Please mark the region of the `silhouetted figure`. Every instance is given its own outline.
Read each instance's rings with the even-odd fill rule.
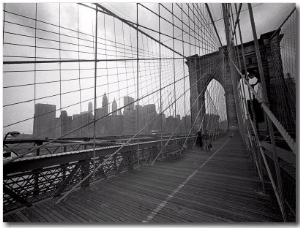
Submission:
[[[197,143],[198,147],[200,147],[203,151],[203,144],[202,137],[202,133],[200,130],[197,134]]]
[[[210,140],[209,135],[206,129],[205,132],[203,135],[204,146],[204,150],[209,151],[210,151],[210,141],[209,138]]]

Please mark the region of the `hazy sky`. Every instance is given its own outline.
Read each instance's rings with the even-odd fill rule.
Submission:
[[[36,103],[56,104],[57,108],[63,107],[71,115],[87,110],[89,101],[93,102],[94,62],[89,63],[39,64],[4,65],[3,86],[8,88],[3,88],[3,126],[19,121],[23,123],[3,128],[4,132],[16,130],[26,133],[32,133],[32,119],[34,112],[34,85],[12,87],[18,85],[33,84],[35,76],[37,85],[35,92]],[[94,47],[93,36],[95,32],[95,15],[93,10],[74,4],[38,3],[37,19],[48,23],[37,22],[37,36],[41,38],[37,40],[37,46],[46,48],[37,48],[36,55],[41,60],[50,59],[94,59]],[[9,44],[4,45],[4,61],[20,60],[34,60],[35,52],[34,45],[35,21],[24,17],[35,18],[36,3],[5,4],[5,10],[25,16],[20,17],[10,13],[5,13],[5,20],[13,23],[5,23],[5,35],[4,42],[22,44],[22,47]],[[110,62],[104,61],[97,64],[97,108],[102,106],[102,94],[107,92],[110,104],[116,98],[119,107],[123,105],[123,96],[128,95],[136,98],[136,77],[137,61]],[[98,17],[98,59],[131,58],[136,58],[136,51],[137,44],[136,31],[118,20],[100,13]],[[293,4],[254,3],[253,8],[258,35],[276,29],[293,7]],[[160,101],[159,92],[153,92],[160,86],[159,61],[139,61],[140,72],[139,97],[152,93],[154,94],[140,101],[142,105],[155,103],[158,111]],[[189,73],[183,59],[173,61],[167,60],[162,62],[161,83],[162,87],[166,86],[174,80],[178,80]],[[100,3],[109,9],[124,18],[136,23],[136,3]],[[144,36],[139,35],[140,58],[158,57],[159,47],[157,43]],[[205,54],[218,50],[218,41],[209,34],[204,39],[208,44],[207,49],[196,49],[186,44],[184,48],[184,55]],[[139,5],[139,24],[157,30],[159,21],[157,17]],[[222,19],[221,4],[212,3],[210,7],[223,45],[225,45],[224,23]],[[240,17],[244,42],[252,40],[252,36],[247,5],[244,3]],[[174,99],[174,87],[166,87],[162,92],[162,109],[166,108]],[[189,97],[187,93],[184,106],[184,95],[177,103],[177,113],[183,115],[189,107]],[[183,90],[189,87],[188,78],[177,83],[175,88],[177,98],[183,94]],[[173,28],[162,20],[161,28],[162,32],[172,37]],[[173,52],[166,48],[161,47],[161,57],[173,58]],[[158,14],[158,3],[142,3],[147,7]],[[173,40],[163,35],[161,39],[167,46],[172,47]],[[175,40],[175,51],[183,53],[182,43]],[[161,15],[171,21],[171,15],[161,7]],[[79,47],[71,44],[77,44],[78,28],[80,33],[80,54],[77,53]],[[165,112],[166,116],[175,114],[173,106]],[[158,34],[144,29],[147,33],[159,40]],[[182,38],[180,29],[175,29],[175,37]],[[196,43],[194,39],[184,35],[184,40]],[[174,13],[180,17],[180,12],[178,7],[174,7]],[[215,82],[216,91],[224,94]],[[172,5],[166,2],[165,6],[170,10]],[[12,33],[23,34],[22,39]],[[68,42],[59,46],[58,39],[63,42]],[[23,71],[28,69],[28,72],[9,72],[7,71]],[[218,94],[213,94],[213,99],[217,100]],[[63,27],[74,30],[74,32],[63,29]],[[58,48],[69,50],[58,52]],[[200,10],[205,12],[205,8],[201,5]],[[188,22],[187,18],[183,15],[183,21]],[[17,105],[10,105],[18,102],[24,102]],[[34,68],[38,70],[35,75],[33,72]],[[59,32],[65,35],[57,37]],[[81,88],[82,92],[73,92]],[[44,96],[53,96],[44,100]],[[175,67],[175,75],[173,71],[173,63]],[[81,105],[73,105],[81,101]],[[64,96],[54,96],[60,93]],[[56,27],[60,22],[61,28]],[[13,55],[22,57],[8,57]],[[59,110],[55,116],[59,117]],[[48,34],[45,30],[53,32]],[[24,59],[23,56],[32,57]],[[175,58],[180,56],[175,54]],[[79,75],[81,79],[79,84]]]

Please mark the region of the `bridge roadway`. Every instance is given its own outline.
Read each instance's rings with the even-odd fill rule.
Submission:
[[[213,147],[211,152],[200,151],[198,147],[187,151],[180,155],[152,165],[146,165],[133,171],[122,173],[117,176],[96,182],[89,187],[78,190],[72,193],[62,202],[55,204],[55,199],[49,199],[35,204],[31,207],[26,208],[4,215],[4,222],[72,222],[129,223],[174,223],[203,222],[272,222],[283,221],[276,200],[270,189],[267,195],[261,194],[261,187],[253,163],[249,158],[248,153],[238,136],[232,138],[224,137],[213,143]]]

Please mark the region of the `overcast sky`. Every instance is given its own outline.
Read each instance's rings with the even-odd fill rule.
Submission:
[[[37,85],[35,97],[38,99],[36,103],[56,104],[57,108],[71,106],[63,109],[71,115],[87,110],[88,104],[93,99],[94,71],[88,69],[93,69],[94,63],[83,63],[47,64],[36,64],[37,71],[35,75],[32,71],[35,66],[31,64],[11,65],[4,65],[3,87],[9,87],[3,89],[3,126],[34,117],[34,101],[29,101],[34,98],[33,86],[11,87],[15,85],[32,84],[35,76],[37,83],[56,81],[51,83]],[[58,3],[38,3],[37,19],[48,23],[37,23],[37,36],[44,39],[37,39],[37,46],[45,47],[49,49],[38,49],[36,54],[42,61],[46,58],[57,59],[94,59],[94,47],[93,36],[95,32],[95,15],[92,10],[75,4],[60,4],[60,11]],[[97,108],[102,106],[102,94],[107,92],[110,104],[116,98],[119,107],[123,105],[123,96],[128,95],[136,98],[136,61],[110,62],[98,62],[97,81]],[[136,58],[135,48],[137,48],[136,31],[118,20],[100,13],[98,17],[98,59],[115,58]],[[4,42],[26,45],[22,47],[6,44],[3,51],[5,61],[19,60],[34,60],[8,56],[35,56],[34,41],[30,36],[35,36],[35,21],[7,13],[4,19],[14,23],[5,23],[5,31],[10,33],[5,34]],[[253,3],[253,9],[258,35],[276,29],[292,9],[294,4]],[[140,61],[140,88],[139,97],[143,97],[159,88],[159,61],[145,62]],[[101,3],[110,10],[122,17],[135,23],[137,19],[136,3]],[[140,58],[158,57],[159,47],[157,43],[144,36],[139,36],[139,48],[145,50],[139,53]],[[36,4],[15,3],[17,4],[6,4],[5,10],[31,18],[35,18]],[[185,44],[184,49],[184,55],[205,54],[218,50],[218,41],[209,34],[204,39],[208,44],[207,49],[198,49]],[[139,24],[157,31],[159,21],[157,17],[139,5]],[[223,45],[226,44],[221,4],[212,3],[210,7]],[[247,5],[244,3],[240,17],[244,42],[252,40],[252,36]],[[162,86],[166,86],[174,80],[173,67],[173,62],[167,61],[162,61]],[[59,46],[58,42],[50,41],[48,39],[57,40],[59,31],[57,25],[74,30],[74,32],[61,28],[60,33],[66,35],[59,38],[63,42],[77,43],[78,30],[91,36],[80,34],[80,52],[78,56],[76,45],[66,44]],[[4,132],[16,130],[26,133],[32,133],[32,119],[16,125],[4,128]],[[175,81],[188,74],[188,70],[183,60],[175,60]],[[162,91],[162,108],[166,108],[173,100],[174,88],[168,87]],[[189,107],[189,94],[177,101],[177,113],[183,115]],[[157,110],[160,103],[159,91],[139,102],[143,105],[155,102]],[[183,94],[183,90],[189,87],[189,78],[176,84],[176,92],[178,97]],[[162,21],[161,31],[169,36],[173,35],[173,27]],[[162,56],[172,58],[174,53],[163,46],[161,52]],[[148,8],[158,13],[158,3],[142,3]],[[165,35],[160,38],[167,46],[172,47],[174,41]],[[175,41],[174,50],[183,54],[183,49],[180,41]],[[171,21],[172,17],[166,10],[161,7],[161,15]],[[159,40],[158,34],[144,29],[147,33]],[[166,116],[174,114],[174,106],[166,111]],[[175,29],[175,37],[182,38],[180,29]],[[191,38],[185,34],[184,40],[196,43],[195,39]],[[217,83],[213,83],[216,89],[220,94],[224,93]],[[25,69],[32,72],[8,73],[7,71],[20,71]],[[180,17],[179,8],[175,6],[174,13]],[[55,50],[59,48],[73,50],[73,52]],[[165,7],[171,10],[171,3],[165,3]],[[217,101],[219,94],[212,94],[213,98]],[[54,94],[64,93],[62,99]],[[12,33],[23,34],[22,39]],[[20,101],[25,102],[17,105],[9,105]],[[188,23],[187,17],[183,16],[183,21]],[[43,96],[54,96],[43,100]],[[82,92],[72,92],[82,88]],[[43,30],[52,31],[51,35]],[[72,105],[82,101],[81,105]],[[204,6],[202,6],[201,11],[205,12]],[[80,85],[78,79],[80,75],[81,79]],[[60,87],[60,77],[63,81]],[[60,116],[58,110],[56,116]],[[59,72],[60,68],[65,70]],[[175,54],[175,58],[180,56]],[[72,71],[67,69],[77,69]]]

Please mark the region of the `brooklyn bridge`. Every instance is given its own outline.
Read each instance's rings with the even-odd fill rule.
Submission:
[[[159,223],[284,222],[295,223],[297,219],[296,168],[297,136],[296,132],[297,62],[297,20],[295,4],[250,3],[13,3],[4,3],[3,9],[3,221],[10,223],[20,222],[67,223],[106,223],[110,224],[145,223]]]

